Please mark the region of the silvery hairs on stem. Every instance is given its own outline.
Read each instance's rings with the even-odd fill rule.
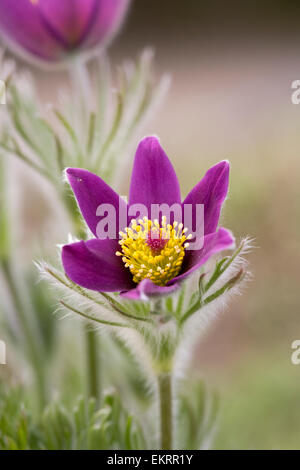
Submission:
[[[175,356],[175,371],[180,374],[186,367],[189,361],[189,357],[195,343],[216,317],[236,294],[240,293],[243,285],[250,279],[247,263],[244,257],[252,247],[252,240],[245,237],[231,255],[210,262],[210,269],[205,266],[205,274],[201,271],[196,273],[181,285],[180,289],[171,295],[157,299],[149,299],[142,301],[131,301],[123,298],[116,294],[91,291],[83,288],[72,282],[63,272],[44,262],[37,264],[42,277],[51,283],[60,295],[60,305],[64,312],[91,322],[95,327],[104,332],[108,330],[118,335],[131,351],[133,356],[142,368],[148,371],[150,379],[156,375],[157,369],[170,356]]]

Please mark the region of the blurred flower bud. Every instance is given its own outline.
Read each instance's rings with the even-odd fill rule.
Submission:
[[[0,0],[0,32],[4,40],[14,51],[33,59],[39,59],[47,63],[60,63],[73,54],[84,53],[90,55],[97,50],[107,44],[120,26],[128,8],[130,0],[19,0],[15,1],[7,0]]]

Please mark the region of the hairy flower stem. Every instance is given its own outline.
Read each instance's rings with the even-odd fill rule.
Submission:
[[[87,354],[88,378],[88,391],[89,397],[93,397],[98,401],[100,398],[100,386],[99,367],[98,344],[98,339],[96,334],[89,324],[85,324],[85,330]]]
[[[173,421],[172,398],[172,377],[171,373],[163,373],[158,376],[159,399],[160,413],[160,450],[172,450],[173,428]]]

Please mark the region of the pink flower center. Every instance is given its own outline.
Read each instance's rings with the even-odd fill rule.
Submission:
[[[150,247],[153,254],[156,255],[160,254],[160,253],[168,242],[168,238],[162,238],[162,234],[157,230],[153,229],[154,230],[149,231],[146,243]]]

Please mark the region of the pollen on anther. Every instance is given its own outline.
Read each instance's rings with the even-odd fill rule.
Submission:
[[[186,235],[187,229],[183,229],[183,224],[175,221],[172,225],[167,223],[167,218],[163,215],[161,225],[156,218],[152,221],[144,217],[138,220],[138,225],[135,219],[131,221],[131,225],[123,230],[126,232],[119,232],[122,238],[119,242],[122,252],[117,251],[116,256],[122,256],[122,260],[133,276],[133,281],[137,283],[146,278],[152,280],[155,284],[163,286],[180,273],[181,268],[185,253],[185,248],[189,247],[185,240],[192,238]]]

